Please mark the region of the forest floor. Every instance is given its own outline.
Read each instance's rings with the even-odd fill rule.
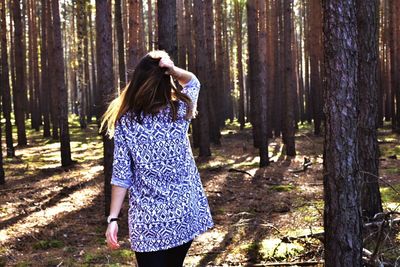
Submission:
[[[228,124],[222,131],[222,146],[212,146],[212,156],[206,160],[195,157],[210,206],[215,226],[194,240],[185,261],[185,266],[260,266],[275,262],[316,262],[310,266],[322,266],[323,244],[316,238],[290,238],[323,231],[322,138],[314,136],[310,125],[301,125],[296,135],[297,157],[285,158],[281,138],[272,139],[269,144],[271,163],[267,168],[258,168],[258,151],[253,147],[251,130],[249,124],[241,132],[236,122]],[[87,129],[80,129],[75,117],[71,122],[71,143],[73,158],[77,163],[68,169],[60,167],[59,142],[41,138],[41,133],[28,130],[29,145],[16,150],[16,159],[4,158],[6,185],[0,187],[0,266],[135,266],[134,253],[129,249],[128,230],[126,223],[126,203],[122,211],[123,217],[119,227],[120,250],[111,251],[106,247],[105,236],[102,161],[102,143],[95,123],[89,124]],[[400,137],[386,128],[380,129],[381,167],[381,191],[385,210],[395,210],[400,203]],[[394,262],[400,254],[400,240],[399,227],[395,225],[385,231],[384,243],[380,250],[386,262]],[[373,251],[377,233],[365,236],[366,247]],[[305,157],[313,164],[302,172]]]

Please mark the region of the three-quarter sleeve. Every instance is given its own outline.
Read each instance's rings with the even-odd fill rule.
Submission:
[[[132,184],[133,177],[134,175],[133,170],[134,166],[130,151],[126,141],[122,130],[122,126],[120,122],[118,122],[115,128],[114,139],[113,165],[112,171],[111,184],[128,189]]]
[[[195,107],[196,107],[198,99],[200,88],[201,85],[197,77],[193,74],[191,80],[187,83],[183,85],[182,93],[183,93],[190,97],[194,106]]]

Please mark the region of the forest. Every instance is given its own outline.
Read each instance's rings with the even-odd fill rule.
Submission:
[[[0,156],[0,266],[136,266],[135,253],[130,249],[127,219],[127,201],[121,209],[118,236],[121,247],[116,250],[108,249],[104,235],[111,201],[114,142],[100,128],[101,118],[111,101],[127,87],[137,64],[149,51],[161,49],[168,52],[175,65],[194,73],[202,84],[197,105],[198,116],[191,121],[188,135],[215,226],[194,239],[183,266],[326,266],[331,267],[400,266],[400,1],[396,0],[47,0],[0,0],[0,95],[1,99]]]

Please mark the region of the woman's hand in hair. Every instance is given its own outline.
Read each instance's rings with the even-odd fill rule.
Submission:
[[[162,57],[160,60],[159,65],[161,68],[165,68],[167,69],[165,73],[172,76],[174,78],[179,82],[182,86],[187,83],[191,80],[193,74],[190,72],[175,66],[173,61],[168,57]]]
[[[160,60],[159,65],[161,68],[165,68],[167,69],[165,73],[165,74],[172,75],[173,75],[174,69],[175,66],[173,61],[168,57],[162,57]]]

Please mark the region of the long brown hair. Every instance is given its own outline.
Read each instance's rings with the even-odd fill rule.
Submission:
[[[169,56],[164,50],[156,50],[148,53],[141,59],[133,71],[132,78],[121,92],[109,105],[106,111],[102,116],[99,132],[107,128],[107,135],[111,138],[113,137],[116,123],[121,116],[128,111],[132,111],[133,119],[139,123],[143,122],[141,115],[156,115],[161,109],[169,104],[171,108],[173,121],[177,119],[178,105],[178,99],[186,103],[186,115],[185,119],[190,119],[193,115],[193,105],[191,99],[186,95],[179,91],[175,85],[171,76],[164,73],[168,69],[159,67],[159,62],[162,57]]]

